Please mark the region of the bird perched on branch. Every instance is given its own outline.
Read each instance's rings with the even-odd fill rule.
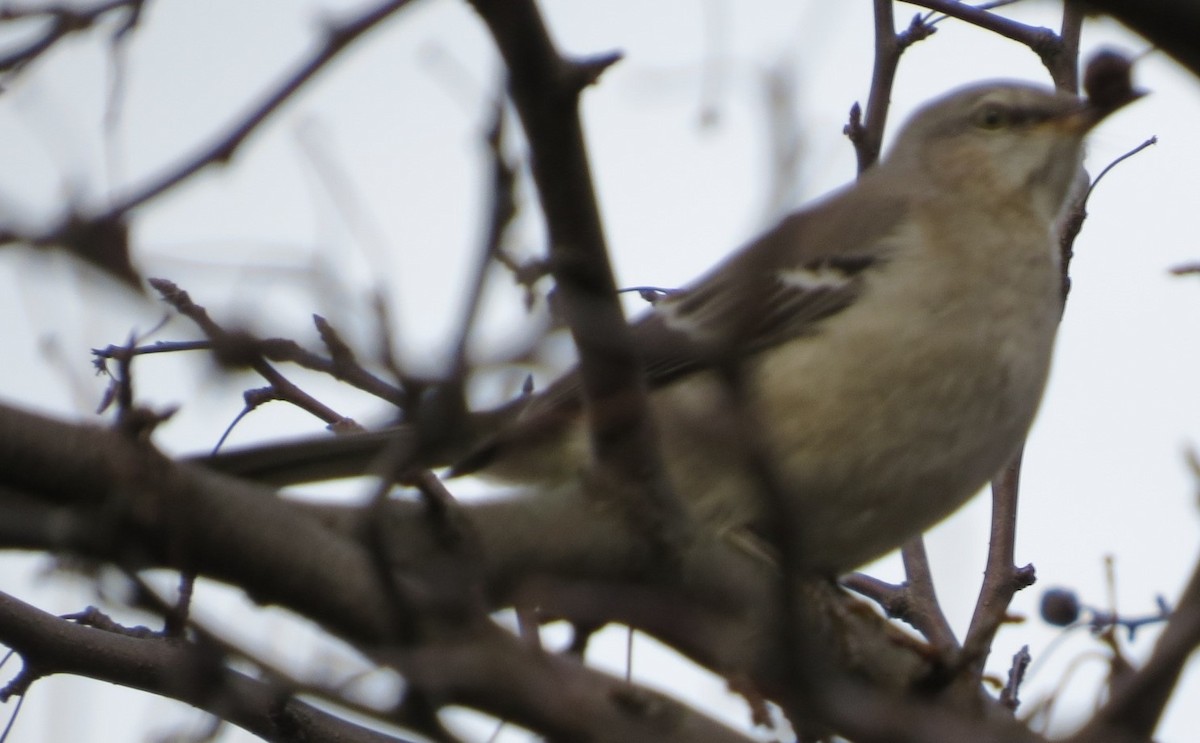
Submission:
[[[1042,398],[1062,307],[1059,222],[1080,191],[1083,138],[1104,117],[1138,96],[1130,87],[1126,78],[1106,77],[1105,95],[1088,100],[1021,83],[990,83],[957,90],[924,106],[903,126],[886,156],[853,184],[791,215],[694,282],[664,298],[632,325],[668,479],[697,522],[720,530],[753,529],[764,517],[763,496],[734,416],[752,426],[789,517],[785,532],[795,539],[794,559],[807,569],[836,575],[883,554],[956,510],[1017,454]],[[520,483],[562,484],[588,470],[590,449],[577,375],[570,373],[544,391],[470,420],[471,441],[453,450],[455,470]],[[362,474],[379,451],[405,433],[384,431],[265,446],[215,456],[207,464],[229,472],[281,482]],[[735,369],[739,394],[731,396],[726,371]]]

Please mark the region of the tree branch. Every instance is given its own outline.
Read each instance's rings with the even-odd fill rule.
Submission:
[[[568,737],[595,736],[610,740],[745,740],[679,704],[540,651],[480,620],[440,621],[437,586],[431,583],[414,593],[428,600],[404,607],[430,616],[422,626],[435,632],[416,644],[392,645],[396,619],[365,548],[352,537],[322,525],[312,511],[281,500],[268,491],[194,467],[173,466],[152,449],[109,431],[61,423],[0,406],[0,486],[40,501],[93,514],[93,538],[85,545],[61,545],[114,563],[183,567],[242,588],[258,603],[282,605],[312,619],[402,673],[418,690],[434,692],[440,703],[466,703],[492,714]],[[537,534],[566,529],[561,541],[604,575],[646,563],[636,550],[621,553],[629,539],[582,503],[557,496],[559,509],[525,505],[524,510],[491,511],[484,549],[525,537],[508,550],[509,562],[500,568],[519,572],[521,560],[539,549]],[[386,521],[390,564],[410,583],[437,576],[438,539],[429,532],[422,506],[395,504],[416,518]],[[518,515],[547,517],[552,527],[536,520],[520,525]],[[580,700],[588,701],[590,718],[573,714]]]
[[[1016,592],[1031,585],[1036,579],[1032,564],[1017,568],[1015,564],[1015,541],[1021,457],[1019,453],[992,482],[992,514],[988,553],[983,582],[968,631],[963,643],[962,658],[973,679],[980,680],[996,633],[1007,617],[1007,610]]]
[[[579,367],[596,463],[595,476],[606,481],[601,489],[622,495],[615,501],[628,510],[630,523],[668,557],[676,552],[684,537],[686,521],[682,506],[671,489],[658,454],[656,433],[646,405],[646,392],[640,364],[619,303],[594,190],[578,110],[579,93],[620,57],[615,53],[577,62],[560,57],[532,0],[472,0],[472,4],[486,22],[509,71],[509,92],[521,119],[531,151],[533,177],[537,185],[550,238],[550,265],[558,297],[579,353]]]
[[[124,633],[108,631],[62,619],[21,602],[5,593],[0,593],[0,643],[18,651],[24,662],[22,685],[15,690],[22,695],[37,678],[62,672],[92,678],[172,698],[207,711],[267,740],[298,739],[345,741],[349,743],[406,743],[404,739],[366,729],[294,698],[286,689],[254,679],[224,666],[219,656],[191,641],[161,637],[150,633]],[[7,701],[6,694],[0,693],[0,702]]]
[[[1200,563],[1194,569],[1174,611],[1146,664],[1117,687],[1114,693],[1088,724],[1071,738],[1072,743],[1083,743],[1095,740],[1143,741],[1151,736],[1175,688],[1185,664],[1200,644]]]

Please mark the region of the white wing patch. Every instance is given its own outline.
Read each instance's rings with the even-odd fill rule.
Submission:
[[[680,302],[672,301],[671,296],[654,304],[652,312],[661,318],[666,327],[689,336],[699,341],[707,340],[713,334],[714,328],[710,327],[704,312],[686,311]]]
[[[801,267],[781,270],[778,274],[778,279],[784,286],[801,291],[832,290],[845,288],[854,277],[839,267],[825,263],[820,263]]]
[[[825,315],[830,301],[848,296],[843,290],[852,289],[858,273],[869,263],[853,262],[846,265],[833,261],[821,261],[798,267],[779,269],[775,274],[776,284],[738,285],[725,282],[715,282],[686,291],[668,295],[653,306],[652,313],[660,318],[665,327],[689,337],[698,343],[737,344],[739,340],[728,336],[732,333],[763,334],[763,340],[782,330],[788,333]],[[762,314],[759,318],[730,317],[731,313],[742,313],[753,311]],[[736,296],[737,291],[757,291],[757,295],[750,299]],[[739,339],[754,347],[754,337]]]

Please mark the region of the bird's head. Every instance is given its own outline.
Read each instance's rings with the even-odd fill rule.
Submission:
[[[1062,210],[1081,169],[1084,136],[1101,120],[1137,95],[1115,105],[1110,102],[1103,105],[1068,94],[1028,84],[1007,82],[981,84],[955,91],[924,106],[905,123],[883,164],[894,172],[917,174],[935,189],[952,189],[961,194],[976,194],[983,200],[1010,199],[1024,202],[1051,218]]]

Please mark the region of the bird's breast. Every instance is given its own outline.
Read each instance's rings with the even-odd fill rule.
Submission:
[[[759,355],[748,364],[749,418],[771,455],[777,481],[786,489],[803,558],[817,568],[837,573],[888,551],[947,515],[986,483],[1017,450],[1033,418],[1044,386],[1059,312],[1057,264],[1048,230],[1026,229],[993,241],[977,240],[963,256],[944,245],[926,245],[920,250],[897,251],[868,282],[857,303],[823,322],[811,337],[799,338]],[[666,420],[663,445],[677,451],[673,474],[682,492],[703,494],[703,516],[732,523],[753,513],[762,499],[738,458],[746,449],[730,423],[727,395],[710,379],[670,391],[671,403],[657,406]],[[893,236],[898,240],[925,239],[915,232]]]

